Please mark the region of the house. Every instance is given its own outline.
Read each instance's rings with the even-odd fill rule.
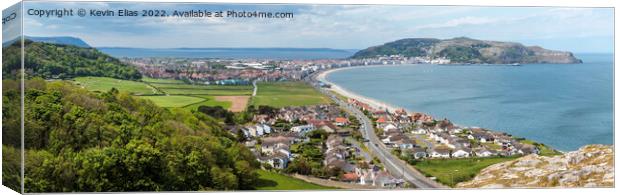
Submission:
[[[316,129],[314,125],[310,124],[305,125],[295,126],[291,128],[291,131],[294,132],[302,134],[304,134],[308,132]]]
[[[377,173],[376,173],[374,178],[373,181],[373,186],[379,186],[385,188],[394,188],[402,186],[404,184],[404,180],[395,178],[385,171],[381,171]]]
[[[282,136],[278,136],[276,137],[268,137],[264,138],[261,144],[261,149],[262,153],[268,154],[272,154],[279,150],[286,150],[288,151],[289,146],[294,142],[294,138]]]
[[[535,146],[530,144],[522,144],[518,149],[517,153],[522,154],[539,154],[539,150],[538,147]]]
[[[455,139],[456,145],[461,146],[459,147],[464,147],[466,148],[471,146],[471,145],[470,141],[462,138],[457,138],[459,139]]]
[[[315,126],[319,129],[323,129],[325,132],[330,133],[336,133],[338,131],[338,127],[337,127],[333,124],[329,122],[322,122],[319,126]]]
[[[341,117],[336,117],[334,121],[334,124],[338,126],[345,126],[349,124],[349,120],[347,118]]]
[[[417,129],[411,131],[411,133],[416,134],[421,134],[419,135],[426,134],[429,132],[425,129],[421,128],[417,128]]]
[[[427,158],[428,156],[428,154],[424,148],[414,147],[416,148],[411,149],[410,152],[410,156],[411,154],[414,158],[415,159],[420,159]]]
[[[388,124],[383,127],[384,132],[387,132],[391,130],[398,130],[398,128],[393,124]]]
[[[283,169],[287,167],[289,160],[289,156],[285,155],[287,154],[278,153],[274,153],[269,155],[263,156],[262,156],[258,158],[259,162],[268,164],[272,167],[276,169]]]
[[[416,146],[416,142],[410,139],[409,137],[403,136],[402,139],[395,141],[394,144],[402,150],[407,149],[411,149],[415,147]]]
[[[343,174],[341,178],[341,181],[346,182],[353,183],[357,183],[360,179],[360,178],[356,173],[352,172],[348,172],[348,173]]]
[[[466,148],[458,148],[460,149],[456,149],[452,154],[452,157],[459,158],[466,158],[470,156],[471,150]]]
[[[271,127],[265,124],[256,124],[258,125],[247,127],[247,128],[243,130],[245,135],[248,137],[257,137],[262,136],[266,134],[270,134],[272,132]]]
[[[387,120],[384,116],[382,116],[380,117],[376,120],[377,125],[378,124],[383,124],[387,122]]]
[[[479,157],[487,157],[497,155],[497,152],[493,150],[489,150],[482,148],[484,149],[479,149],[474,151],[474,154]]]
[[[436,148],[432,150],[430,154],[430,157],[435,158],[450,158],[450,150],[446,148]]]

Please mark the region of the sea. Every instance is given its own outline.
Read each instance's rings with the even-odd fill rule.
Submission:
[[[521,66],[489,65],[404,65],[363,67],[339,70],[327,75],[326,79],[352,92],[413,111],[427,113],[439,119],[446,118],[461,126],[479,127],[506,132],[514,136],[522,137],[540,142],[562,151],[571,151],[588,144],[613,144],[613,54],[576,54],[576,57],[583,60],[583,64],[521,64]]]
[[[334,59],[346,58],[354,54],[358,50],[352,49],[340,49],[318,48],[163,48],[159,49],[147,48],[134,48],[112,47],[100,47],[99,50],[107,54],[118,58],[127,57],[131,58],[146,57],[164,57],[187,58],[209,58],[232,59],[265,59],[288,60]]]

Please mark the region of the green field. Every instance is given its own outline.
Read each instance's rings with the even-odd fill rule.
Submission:
[[[251,95],[254,87],[245,85],[233,86],[207,85],[196,85],[186,84],[164,83],[152,83],[150,84],[167,94],[178,95],[201,95],[224,96],[236,96]]]
[[[200,102],[206,101],[205,99],[197,97],[185,96],[179,96],[172,95],[168,96],[137,96],[137,97],[153,101],[155,104],[161,107],[182,107],[187,106],[192,104],[196,104]]]
[[[184,84],[184,82],[180,80],[170,79],[161,79],[157,78],[143,77],[142,80],[143,82],[154,83],[162,83],[179,84]]]
[[[115,88],[121,91],[125,91],[135,95],[144,95],[161,94],[157,90],[145,83],[141,82],[125,80],[103,77],[76,77],[74,82],[84,87],[89,90],[94,91],[106,92],[113,88]]]
[[[258,89],[257,96],[254,97],[251,104],[255,106],[262,105],[267,105],[275,107],[296,106],[327,104],[331,103],[330,99],[319,92],[307,84],[300,82],[278,82],[276,83],[258,83]]]
[[[218,101],[212,96],[200,95],[196,95],[198,96],[193,96],[191,97],[196,97],[203,98],[204,100],[200,102],[191,104],[190,105],[186,105],[185,108],[191,110],[195,110],[200,106],[208,106],[212,107],[216,106],[220,106],[226,109],[230,108],[232,104],[231,102],[227,101]]]
[[[263,170],[258,170],[259,178],[259,182],[257,190],[318,190],[335,189],[335,188],[317,185],[318,184],[309,183],[299,179],[284,175],[274,172]]]
[[[453,187],[460,182],[471,180],[483,169],[491,165],[515,159],[519,157],[490,157],[486,158],[475,158],[453,159],[434,159],[424,160],[415,164],[414,167],[416,168],[428,177],[436,177],[439,182]]]
[[[251,95],[253,91],[249,90],[222,90],[200,89],[193,89],[189,88],[185,89],[171,88],[158,88],[163,91],[167,94],[176,95],[201,95],[222,96],[244,96]]]

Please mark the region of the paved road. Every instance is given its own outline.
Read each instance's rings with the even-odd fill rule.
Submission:
[[[425,189],[432,188],[450,188],[438,183],[426,177],[410,165],[391,154],[389,149],[384,145],[374,132],[374,128],[370,119],[366,116],[357,108],[339,99],[331,92],[322,88],[318,88],[318,90],[325,94],[344,109],[345,109],[356,116],[362,125],[360,129],[364,138],[369,140],[366,144],[373,154],[375,154],[385,166],[388,172],[389,172],[394,176],[399,177],[409,182],[419,188]],[[315,74],[308,77],[309,78],[314,79]]]
[[[253,91],[252,96],[256,96],[258,88],[257,83],[257,82],[255,79],[252,83],[253,87]]]

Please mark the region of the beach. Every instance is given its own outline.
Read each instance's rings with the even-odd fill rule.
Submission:
[[[410,113],[416,112],[428,114],[438,119],[446,118],[461,127],[481,127],[511,134],[516,137],[521,137],[551,146],[562,151],[572,151],[589,144],[613,144],[613,113],[611,81],[613,77],[607,70],[612,69],[612,55],[596,54],[578,56],[584,60],[584,64],[525,64],[521,66],[455,66],[409,65],[392,66],[384,65],[372,67],[366,66],[328,70],[319,74],[317,79],[332,85],[331,90],[374,107],[392,110],[403,108]],[[579,77],[583,74],[596,75],[591,77]]]
[[[411,111],[391,104],[386,103],[382,101],[378,100],[355,93],[331,82],[326,79],[327,75],[335,72],[349,69],[367,67],[371,66],[359,66],[357,67],[350,67],[331,69],[322,72],[317,75],[316,79],[331,86],[329,89],[333,91],[346,97],[351,98],[369,105],[371,107],[378,110],[382,110],[386,109],[389,112],[393,112],[399,109],[404,109],[408,113],[412,113]]]

